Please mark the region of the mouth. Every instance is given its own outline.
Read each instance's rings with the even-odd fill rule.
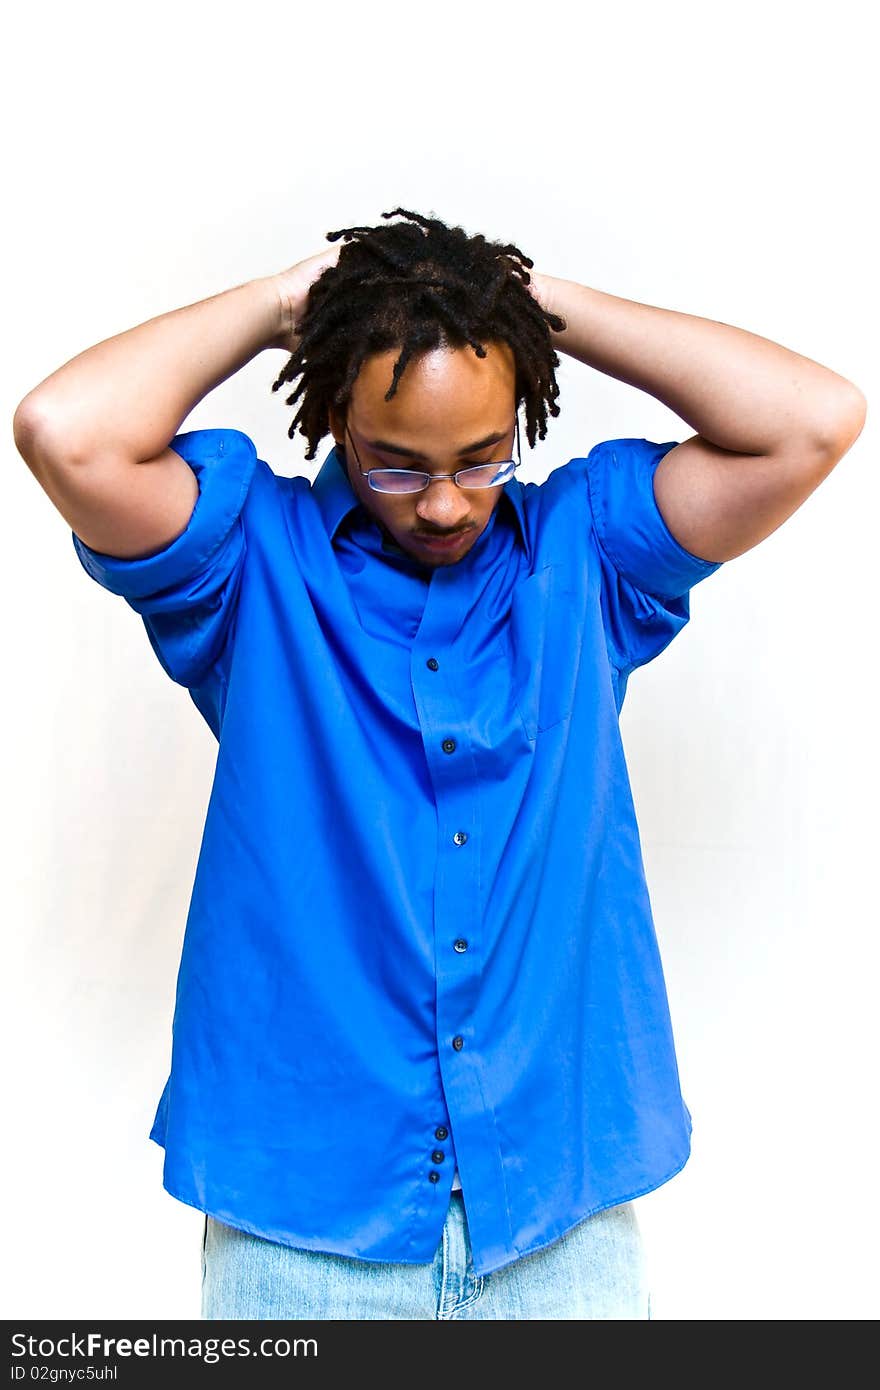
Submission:
[[[414,533],[414,537],[417,543],[428,549],[438,551],[454,551],[470,533],[471,527],[466,530],[444,536],[428,535],[421,533]]]

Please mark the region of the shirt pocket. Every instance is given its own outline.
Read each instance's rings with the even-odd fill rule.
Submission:
[[[512,593],[508,619],[499,639],[505,653],[511,685],[511,692],[528,738],[534,741],[540,733],[556,726],[570,717],[574,699],[580,652],[575,596],[570,582],[560,564],[548,564],[517,584]]]

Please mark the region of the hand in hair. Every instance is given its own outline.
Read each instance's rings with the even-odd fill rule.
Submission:
[[[304,316],[310,288],[325,271],[337,263],[342,245],[334,245],[297,263],[291,267],[271,277],[278,289],[282,308],[282,330],[269,344],[292,353],[296,351],[301,339],[296,327]]]
[[[350,227],[327,233],[328,242],[344,242],[338,264],[314,277],[299,327],[301,337],[271,388],[274,393],[291,382],[297,384],[284,403],[299,407],[287,433],[292,440],[297,429],[308,440],[307,460],[314,459],[319,441],[329,432],[329,408],[344,414],[358,373],[369,356],[393,349],[399,352],[386,400],[391,400],[410,359],[437,347],[468,348],[483,358],[488,342],[506,342],[513,351],[516,367],[516,408],[523,404],[529,444],[545,437],[548,416],[558,416],[556,370],[559,363],[550,335],[565,328],[564,320],[543,306],[530,287],[531,260],[516,247],[402,208],[381,214],[386,225]],[[296,294],[303,280],[298,274]]]

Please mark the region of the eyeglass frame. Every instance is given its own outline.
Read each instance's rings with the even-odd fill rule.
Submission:
[[[345,430],[352,443],[359,472],[365,477],[370,487],[382,495],[401,496],[418,495],[427,490],[431,482],[442,479],[453,479],[457,487],[467,491],[488,491],[494,488],[505,486],[510,479],[506,479],[504,484],[492,483],[476,487],[471,487],[458,481],[460,475],[473,469],[491,467],[491,462],[469,466],[451,473],[437,474],[428,473],[423,470],[383,468],[377,468],[364,471],[361,465],[356,445],[346,420]],[[380,472],[394,472],[422,476],[427,480],[421,488],[414,488],[396,492],[377,487],[371,482],[371,474]],[[518,411],[515,417],[515,435],[517,454],[517,459],[509,458],[498,461],[497,466],[509,463],[513,463],[513,472],[522,465],[519,432]]]

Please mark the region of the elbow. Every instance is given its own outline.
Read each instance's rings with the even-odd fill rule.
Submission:
[[[833,410],[829,410],[825,425],[820,436],[821,450],[830,463],[835,463],[846,454],[860,436],[865,425],[867,413],[867,401],[865,395],[852,382],[847,382],[846,387],[835,402]]]
[[[36,390],[28,394],[21,400],[15,410],[12,423],[14,444],[18,452],[35,474],[54,463],[69,459],[70,450],[67,444],[67,431]]]
[[[39,407],[31,394],[21,400],[16,408],[12,421],[14,442],[17,450],[29,465],[33,467],[37,449],[37,442],[41,429]]]

